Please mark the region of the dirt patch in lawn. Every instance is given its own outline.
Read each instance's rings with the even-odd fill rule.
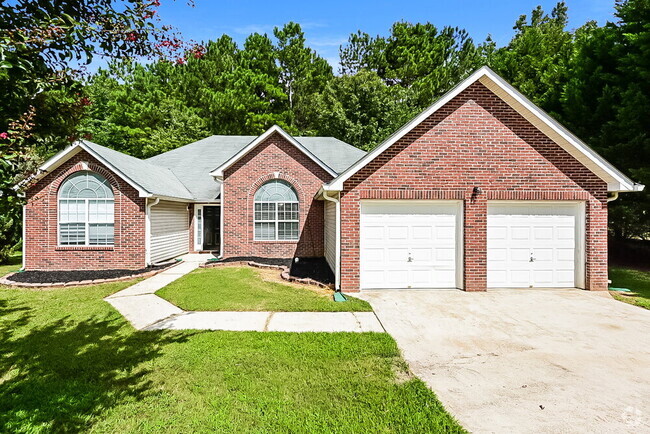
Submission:
[[[318,286],[312,285],[296,282],[291,282],[286,280],[281,277],[277,270],[271,269],[260,269],[262,268],[256,270],[261,280],[268,282],[278,283],[296,288],[305,289],[309,290],[325,297],[331,297],[333,292],[331,289],[323,288]]]
[[[231,263],[253,262],[257,264],[277,266],[283,266],[289,269],[290,276],[302,279],[308,278],[326,285],[330,285],[334,283],[335,279],[334,274],[330,268],[325,258],[321,257],[313,258],[300,258],[296,259],[278,258],[268,258],[252,256],[239,256],[227,258],[219,261],[209,261],[208,264],[217,262],[226,264]]]

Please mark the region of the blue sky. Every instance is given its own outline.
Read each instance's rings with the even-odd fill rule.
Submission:
[[[333,65],[338,64],[338,47],[347,40],[349,34],[359,29],[373,35],[387,35],[392,23],[402,20],[410,22],[430,22],[438,26],[450,25],[465,28],[477,42],[483,41],[489,33],[499,46],[505,44],[512,38],[514,21],[522,14],[527,14],[539,4],[549,13],[557,1],[537,0],[430,0],[374,1],[334,0],[312,2],[291,0],[271,1],[236,0],[232,1],[206,0],[195,0],[195,7],[188,6],[185,0],[163,0],[160,12],[162,22],[175,26],[186,38],[198,41],[215,39],[225,33],[240,43],[252,32],[272,34],[273,27],[292,21],[301,23],[309,45]],[[589,20],[596,20],[601,24],[613,20],[614,0],[568,0],[570,27],[575,29]]]

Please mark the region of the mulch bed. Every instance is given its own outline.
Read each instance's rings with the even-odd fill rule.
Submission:
[[[326,284],[333,284],[335,280],[334,274],[331,270],[325,258],[300,258],[298,262],[292,262],[289,275],[300,278],[308,278]]]
[[[112,279],[129,276],[135,276],[153,271],[158,271],[168,267],[173,264],[161,264],[163,265],[152,266],[137,270],[126,270],[122,269],[104,270],[83,270],[61,271],[28,271],[16,273],[10,276],[7,280],[22,283],[36,283],[40,284],[47,283],[64,283],[93,280],[106,279]]]

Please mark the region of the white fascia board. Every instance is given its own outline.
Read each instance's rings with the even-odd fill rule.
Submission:
[[[37,169],[36,175],[23,181],[15,186],[14,189],[19,189],[27,182],[35,182],[41,179],[46,175],[56,169],[83,149],[100,162],[125,181],[139,192],[139,197],[152,197],[152,194],[148,192],[117,169],[103,158],[94,152],[91,148],[87,146],[81,141],[77,141],[49,159]]]
[[[64,149],[60,151],[49,159],[38,168],[35,175],[29,177],[23,180],[14,186],[13,187],[14,190],[18,190],[28,183],[37,182],[50,172],[57,168],[66,161],[82,150],[77,141]]]
[[[609,189],[609,183],[614,182],[619,182],[619,187],[614,191],[635,191],[635,183],[583,142],[522,94],[490,69],[486,68],[485,72],[479,79],[487,78],[500,87],[506,92],[515,100],[539,119],[555,132],[571,146],[578,150],[588,161],[606,173],[612,179],[602,179],[608,183],[608,190],[613,191]],[[562,143],[558,143],[561,147],[565,148]],[[588,168],[589,164],[582,162]]]
[[[87,152],[99,161],[125,181],[139,192],[139,197],[153,197],[153,195],[149,192],[144,189],[119,170],[117,169],[111,164],[92,150],[91,148],[86,145],[81,141],[78,142],[78,144]]]
[[[250,143],[240,151],[210,173],[210,175],[218,179],[223,179],[224,171],[242,158],[257,146],[274,133],[278,133],[293,145],[310,158],[332,176],[336,177],[337,173],[334,171],[307,149],[294,138],[277,125],[274,125],[265,132]]]
[[[604,179],[608,184],[608,191],[638,191],[644,187],[635,183],[617,169],[539,108],[495,73],[488,66],[483,66],[448,92],[431,106],[401,128],[395,133],[357,162],[327,184],[324,185],[324,189],[330,191],[342,191],[344,182],[422,122],[476,81],[488,79],[504,91],[541,121],[555,132],[568,144],[573,147],[591,163],[602,170],[606,174],[608,179]],[[557,144],[564,148],[563,143]]]

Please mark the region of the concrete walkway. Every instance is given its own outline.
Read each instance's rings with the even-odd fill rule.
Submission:
[[[374,312],[199,312],[188,312],[157,296],[155,292],[184,275],[196,269],[213,256],[208,254],[191,254],[182,257],[183,263],[105,298],[119,312],[138,330],[160,330],[164,329],[183,330],[275,331],[290,332],[385,332]]]

